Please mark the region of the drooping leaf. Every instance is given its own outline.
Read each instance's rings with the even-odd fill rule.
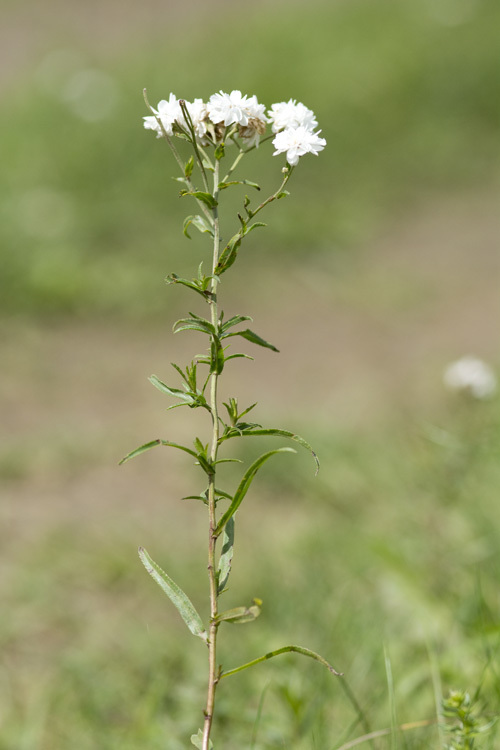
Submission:
[[[201,638],[206,642],[208,637],[201,618],[188,597],[180,588],[151,558],[144,548],[139,547],[139,556],[143,564],[147,571],[167,595],[177,609],[192,634]]]
[[[201,191],[181,190],[180,194],[182,197],[187,196],[192,196],[207,205],[210,209],[215,208],[218,204],[212,194],[207,192]]]
[[[231,438],[237,437],[260,436],[270,436],[287,438],[296,442],[311,453],[316,464],[316,473],[318,472],[320,463],[317,455],[309,443],[299,435],[290,431],[277,428],[260,428],[260,425],[255,429],[253,425],[249,425],[249,429],[242,430],[234,428],[219,438],[219,443]]]
[[[179,319],[173,326],[174,334],[184,330],[195,330],[210,335],[215,335],[215,328],[210,322],[197,316],[197,317]]]
[[[119,463],[120,465],[154,447],[159,446],[174,447],[191,455],[196,458],[198,458],[197,453],[188,447],[168,441],[160,439],[156,439],[143,445],[126,455]]]
[[[161,381],[156,375],[152,375],[147,379],[161,392],[179,399],[185,401],[187,405],[192,403],[196,400],[191,393],[175,388],[171,388]]]
[[[219,521],[214,533],[217,537],[221,533],[225,525],[237,510],[245,496],[256,474],[262,465],[271,457],[276,454],[287,452],[295,453],[294,449],[285,447],[270,451],[260,456],[249,468],[245,473],[234,495],[230,505]]]
[[[203,217],[200,215],[189,215],[184,221],[183,228],[183,232],[187,238],[191,238],[188,232],[188,228],[191,224],[195,227],[202,233],[209,233],[213,238],[214,232],[213,228],[205,217]]]
[[[247,185],[252,187],[259,191],[261,190],[260,186],[256,183],[246,180],[235,180],[237,181],[221,182],[219,184],[219,191],[228,188],[229,186],[242,184],[243,185]]]
[[[253,600],[253,604],[247,607],[243,606],[230,609],[218,614],[216,618],[216,622],[226,622],[234,624],[243,624],[255,620],[261,613],[262,600],[255,598]]]
[[[312,658],[325,666],[333,675],[341,677],[344,675],[339,672],[321,656],[312,650],[302,647],[293,645],[289,645],[275,650],[236,668],[222,672],[220,676],[221,678],[233,675],[255,665],[263,662],[279,655],[293,652]]]
[[[231,517],[224,528],[221,553],[219,560],[217,577],[218,583],[217,591],[220,595],[225,588],[230,574],[233,555],[235,530],[234,517]]]
[[[256,344],[263,347],[271,349],[272,351],[279,352],[279,350],[272,344],[268,342],[261,337],[257,334],[249,329],[246,329],[242,331],[233,332],[228,334],[224,334],[221,338],[227,338],[233,336],[240,336],[252,343]]]

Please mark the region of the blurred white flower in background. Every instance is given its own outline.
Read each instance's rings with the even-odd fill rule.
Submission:
[[[119,99],[118,87],[113,77],[100,69],[86,68],[75,72],[67,82],[62,93],[62,97],[68,104],[75,115],[86,122],[95,122],[109,118],[113,114]]]
[[[497,387],[497,378],[492,368],[479,358],[472,356],[464,356],[446,367],[443,378],[445,384],[450,390],[467,393],[478,399],[486,399],[491,397],[496,393]]]
[[[111,117],[119,100],[119,88],[115,79],[105,71],[89,67],[81,54],[77,51],[65,49],[60,49],[52,52],[43,58],[36,71],[36,78],[41,87],[49,94],[62,101],[69,106],[75,116],[87,122],[97,122]]]

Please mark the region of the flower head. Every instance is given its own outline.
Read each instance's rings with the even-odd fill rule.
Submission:
[[[281,102],[273,104],[268,112],[269,121],[272,122],[272,131],[275,133],[287,128],[295,128],[301,126],[312,132],[318,123],[313,112],[300,102],[291,99],[287,102]]]
[[[287,128],[276,135],[272,142],[276,149],[273,155],[276,155],[285,152],[287,161],[291,166],[297,165],[299,158],[307,153],[312,153],[316,156],[319,151],[323,149],[326,144],[326,139],[319,137],[320,130],[316,134],[303,126]]]
[[[235,124],[245,128],[249,126],[250,119],[257,120],[265,125],[267,121],[265,114],[265,106],[258,103],[256,96],[247,97],[238,90],[234,90],[229,94],[222,92],[211,95],[207,106],[209,117],[214,124],[223,123],[225,127]]]
[[[467,393],[477,399],[485,399],[494,395],[497,389],[497,379],[492,368],[483,361],[473,356],[465,356],[449,365],[445,370],[443,378],[445,384],[451,391]]]
[[[168,100],[161,100],[158,104],[156,110],[152,109],[156,116],[148,116],[143,118],[145,128],[153,130],[157,132],[157,137],[161,137],[163,133],[157,118],[159,118],[167,135],[172,135],[174,122],[182,117],[182,111],[175,95],[171,92]]]

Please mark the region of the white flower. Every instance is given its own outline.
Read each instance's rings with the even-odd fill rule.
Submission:
[[[448,365],[445,370],[443,378],[445,385],[451,390],[458,392],[466,392],[478,399],[485,399],[494,395],[497,389],[497,379],[491,367],[481,360],[472,356],[466,356]]]
[[[145,128],[156,131],[158,137],[162,137],[162,130],[156,118],[159,118],[167,135],[172,135],[174,122],[182,117],[182,111],[175,95],[171,93],[168,100],[161,100],[158,104],[156,110],[152,109],[156,116],[148,116],[143,118]]]
[[[210,97],[207,107],[210,118],[214,124],[223,123],[226,127],[233,124],[237,124],[244,127],[248,126],[249,120],[252,118],[265,119],[265,106],[259,105],[255,95],[249,98],[238,90],[233,90],[230,95],[220,90],[220,93],[214,94]]]
[[[303,126],[308,130],[312,131],[317,127],[318,123],[313,112],[300,102],[291,99],[287,102],[281,102],[273,104],[268,112],[269,121],[273,122],[272,131],[276,133],[286,128],[293,128]]]
[[[312,153],[316,156],[319,151],[323,149],[326,144],[326,140],[318,136],[321,131],[314,133],[302,125],[295,128],[288,128],[278,133],[275,137],[272,142],[276,149],[273,155],[276,155],[285,152],[287,161],[291,166],[297,165],[299,158],[307,153]]]

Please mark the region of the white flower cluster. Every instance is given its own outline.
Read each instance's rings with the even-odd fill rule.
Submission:
[[[200,99],[195,99],[193,103],[184,100],[196,137],[203,146],[222,139],[227,129],[242,139],[246,147],[258,146],[260,137],[264,134],[267,124],[272,124],[272,132],[276,134],[272,142],[275,147],[274,155],[285,153],[288,164],[295,166],[298,162],[299,158],[307,153],[317,154],[326,144],[326,140],[318,136],[321,131],[313,132],[318,124],[313,112],[299,102],[292,100],[273,104],[266,114],[264,105],[260,104],[255,95],[249,97],[234,89],[230,94],[221,91],[212,95],[206,104]],[[163,135],[163,131],[170,136],[176,133],[187,133],[190,129],[182,111],[180,102],[172,92],[167,100],[161,100],[158,104],[153,116],[144,117],[144,128],[154,130],[159,138]]]
[[[477,399],[486,399],[492,397],[495,393],[497,389],[497,380],[495,374],[490,366],[483,361],[473,356],[465,356],[447,366],[443,378],[445,384],[451,391],[467,393]]]

